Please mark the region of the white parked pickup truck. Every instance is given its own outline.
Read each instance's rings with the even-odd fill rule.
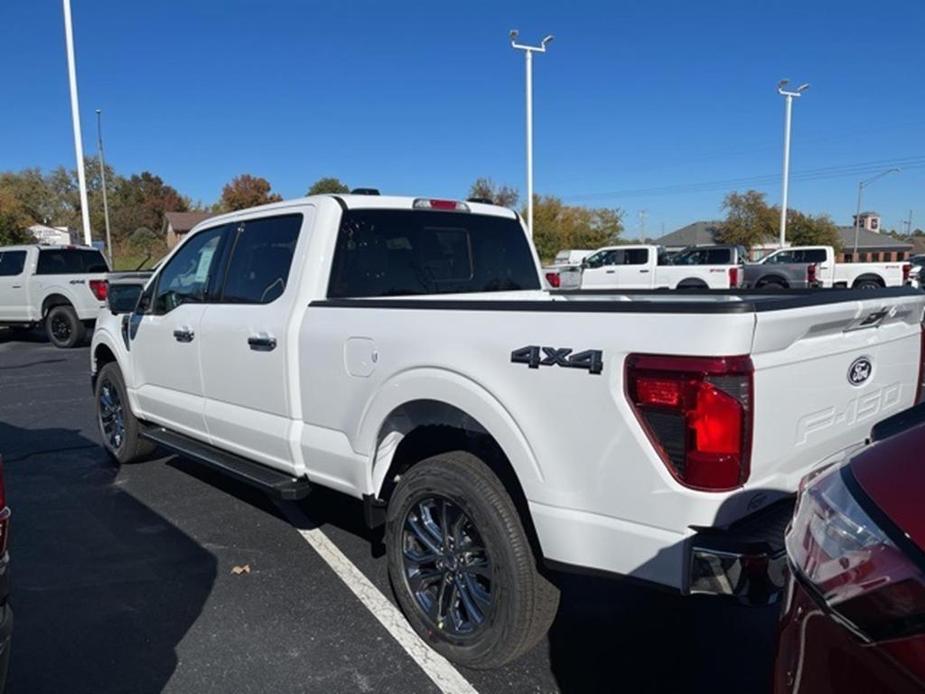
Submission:
[[[212,218],[190,232],[148,281],[133,312],[101,315],[91,345],[91,363],[101,441],[121,464],[141,460],[158,444],[287,499],[301,498],[316,484],[362,499],[368,525],[384,525],[388,568],[398,602],[418,634],[451,660],[476,667],[495,667],[527,651],[541,638],[555,616],[559,596],[549,567],[577,567],[643,579],[686,593],[730,594],[766,602],[780,582],[784,528],[800,477],[864,443],[875,421],[913,405],[919,393],[924,295],[909,289],[739,294],[645,292],[554,294],[542,290],[539,262],[516,212],[490,205],[421,198],[327,195],[280,203]]]
[[[106,304],[107,278],[110,268],[100,250],[87,247],[23,245],[0,247],[0,326],[27,327],[38,324],[44,324],[51,342],[58,347],[67,348],[79,345]]]
[[[903,261],[888,262],[836,263],[833,246],[794,246],[773,252],[758,263],[746,267],[747,285],[766,288],[801,286],[806,275],[805,268],[812,266],[811,276],[817,286],[868,289],[887,287],[900,287],[909,283],[911,264]]]
[[[725,264],[719,265],[697,264],[672,265],[663,249],[653,245],[625,245],[599,249],[584,261],[580,273],[580,289],[733,289],[739,287],[742,279],[741,266]],[[574,288],[576,282],[564,273],[560,273],[560,288]]]

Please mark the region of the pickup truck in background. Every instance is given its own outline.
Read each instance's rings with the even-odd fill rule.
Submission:
[[[29,327],[41,324],[46,328],[50,342],[58,347],[67,348],[81,344],[93,325],[100,311],[106,304],[109,266],[101,251],[90,247],[23,245],[0,247],[0,326]]]
[[[744,269],[745,286],[757,288],[799,288],[810,286],[867,289],[904,286],[909,283],[911,264],[903,261],[879,263],[836,263],[834,249],[830,246],[801,246],[781,249],[770,254],[757,263],[746,265]]]
[[[543,267],[543,274],[548,284],[552,288],[557,289],[561,287],[561,280],[560,273],[569,273],[580,269],[581,263],[589,256],[594,253],[594,250],[561,250],[556,255],[553,261],[550,265]]]
[[[558,593],[550,568],[593,570],[642,579],[685,593],[732,595],[747,601],[767,602],[782,583],[783,531],[800,478],[863,444],[874,421],[913,405],[920,395],[923,294],[907,289],[776,294],[634,291],[553,294],[543,289],[539,261],[517,214],[498,206],[449,200],[358,195],[320,195],[210,218],[186,235],[146,284],[133,311],[101,313],[90,350],[99,431],[106,450],[119,464],[140,461],[161,445],[284,499],[300,499],[318,484],[362,500],[366,524],[383,527],[388,569],[396,599],[413,628],[434,648],[455,662],[478,668],[496,667],[525,653],[545,634],[557,611]]]
[[[652,245],[624,245],[599,249],[581,264],[578,286],[581,290],[590,289],[734,289],[740,286],[742,279],[741,266],[726,263],[714,265],[696,264],[674,265],[661,247]],[[560,288],[576,288],[576,279],[561,273]]]

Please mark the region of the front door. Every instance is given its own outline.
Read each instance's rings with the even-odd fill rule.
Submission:
[[[262,463],[289,471],[296,466],[289,435],[298,394],[292,367],[299,320],[293,318],[296,308],[308,302],[298,300],[300,264],[293,262],[300,236],[305,244],[313,208],[304,206],[296,212],[246,219],[235,228],[224,284],[214,302],[208,306],[202,321],[201,361],[205,399],[205,421],[214,445]]]
[[[622,259],[622,251],[617,249],[603,249],[593,254],[585,261],[582,273],[581,284],[581,289],[602,289],[618,287],[617,262]]]
[[[27,277],[25,267],[27,251],[21,250],[0,252],[0,321],[29,321],[29,311],[27,289]]]
[[[139,313],[132,315],[131,348],[134,380],[131,386],[135,392],[140,416],[169,428],[204,440],[208,438],[203,416],[203,400],[200,357],[200,327],[207,300],[209,283],[217,269],[222,243],[230,231],[228,226],[219,226],[196,233],[168,260],[141,299]]]
[[[618,286],[628,289],[644,289],[651,288],[655,282],[653,270],[654,263],[650,263],[650,248],[629,248],[621,251],[620,263],[617,268]]]

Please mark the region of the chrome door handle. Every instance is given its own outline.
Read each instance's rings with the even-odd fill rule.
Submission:
[[[648,269],[643,269],[639,271],[639,272],[643,274],[648,273],[651,271]]]
[[[194,332],[187,328],[182,328],[173,331],[173,335],[176,341],[186,343],[192,342],[194,338]]]
[[[12,285],[11,288],[15,289],[22,288],[22,285]]]
[[[251,336],[247,339],[251,350],[258,351],[273,351],[277,345],[277,338],[263,334]]]
[[[607,270],[606,269],[605,274],[614,274],[615,272],[615,270]]]

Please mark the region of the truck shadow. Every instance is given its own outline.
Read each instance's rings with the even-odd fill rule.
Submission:
[[[32,328],[28,329],[22,328],[0,328],[0,344],[7,343],[50,343],[43,328]]]
[[[178,664],[176,647],[198,617],[213,587],[217,570],[217,558],[161,516],[122,489],[116,471],[96,444],[72,429],[26,430],[0,422],[0,453],[4,453],[4,467],[8,502],[13,510],[10,553],[13,582],[11,601],[15,615],[8,692],[158,692],[163,690]]]
[[[636,581],[574,574],[557,574],[561,595],[561,607],[548,637],[550,665],[561,692],[615,691],[650,692],[682,691],[687,692],[737,691],[759,694],[771,690],[780,603],[763,606],[747,606],[728,596],[682,595],[674,590]],[[728,517],[735,508],[741,513],[741,498],[732,495],[718,510],[717,518]],[[661,566],[676,547],[657,554],[638,570],[645,575],[648,565]],[[747,500],[766,495],[771,500],[780,499],[781,492],[749,490]],[[784,529],[768,523],[775,533]]]

